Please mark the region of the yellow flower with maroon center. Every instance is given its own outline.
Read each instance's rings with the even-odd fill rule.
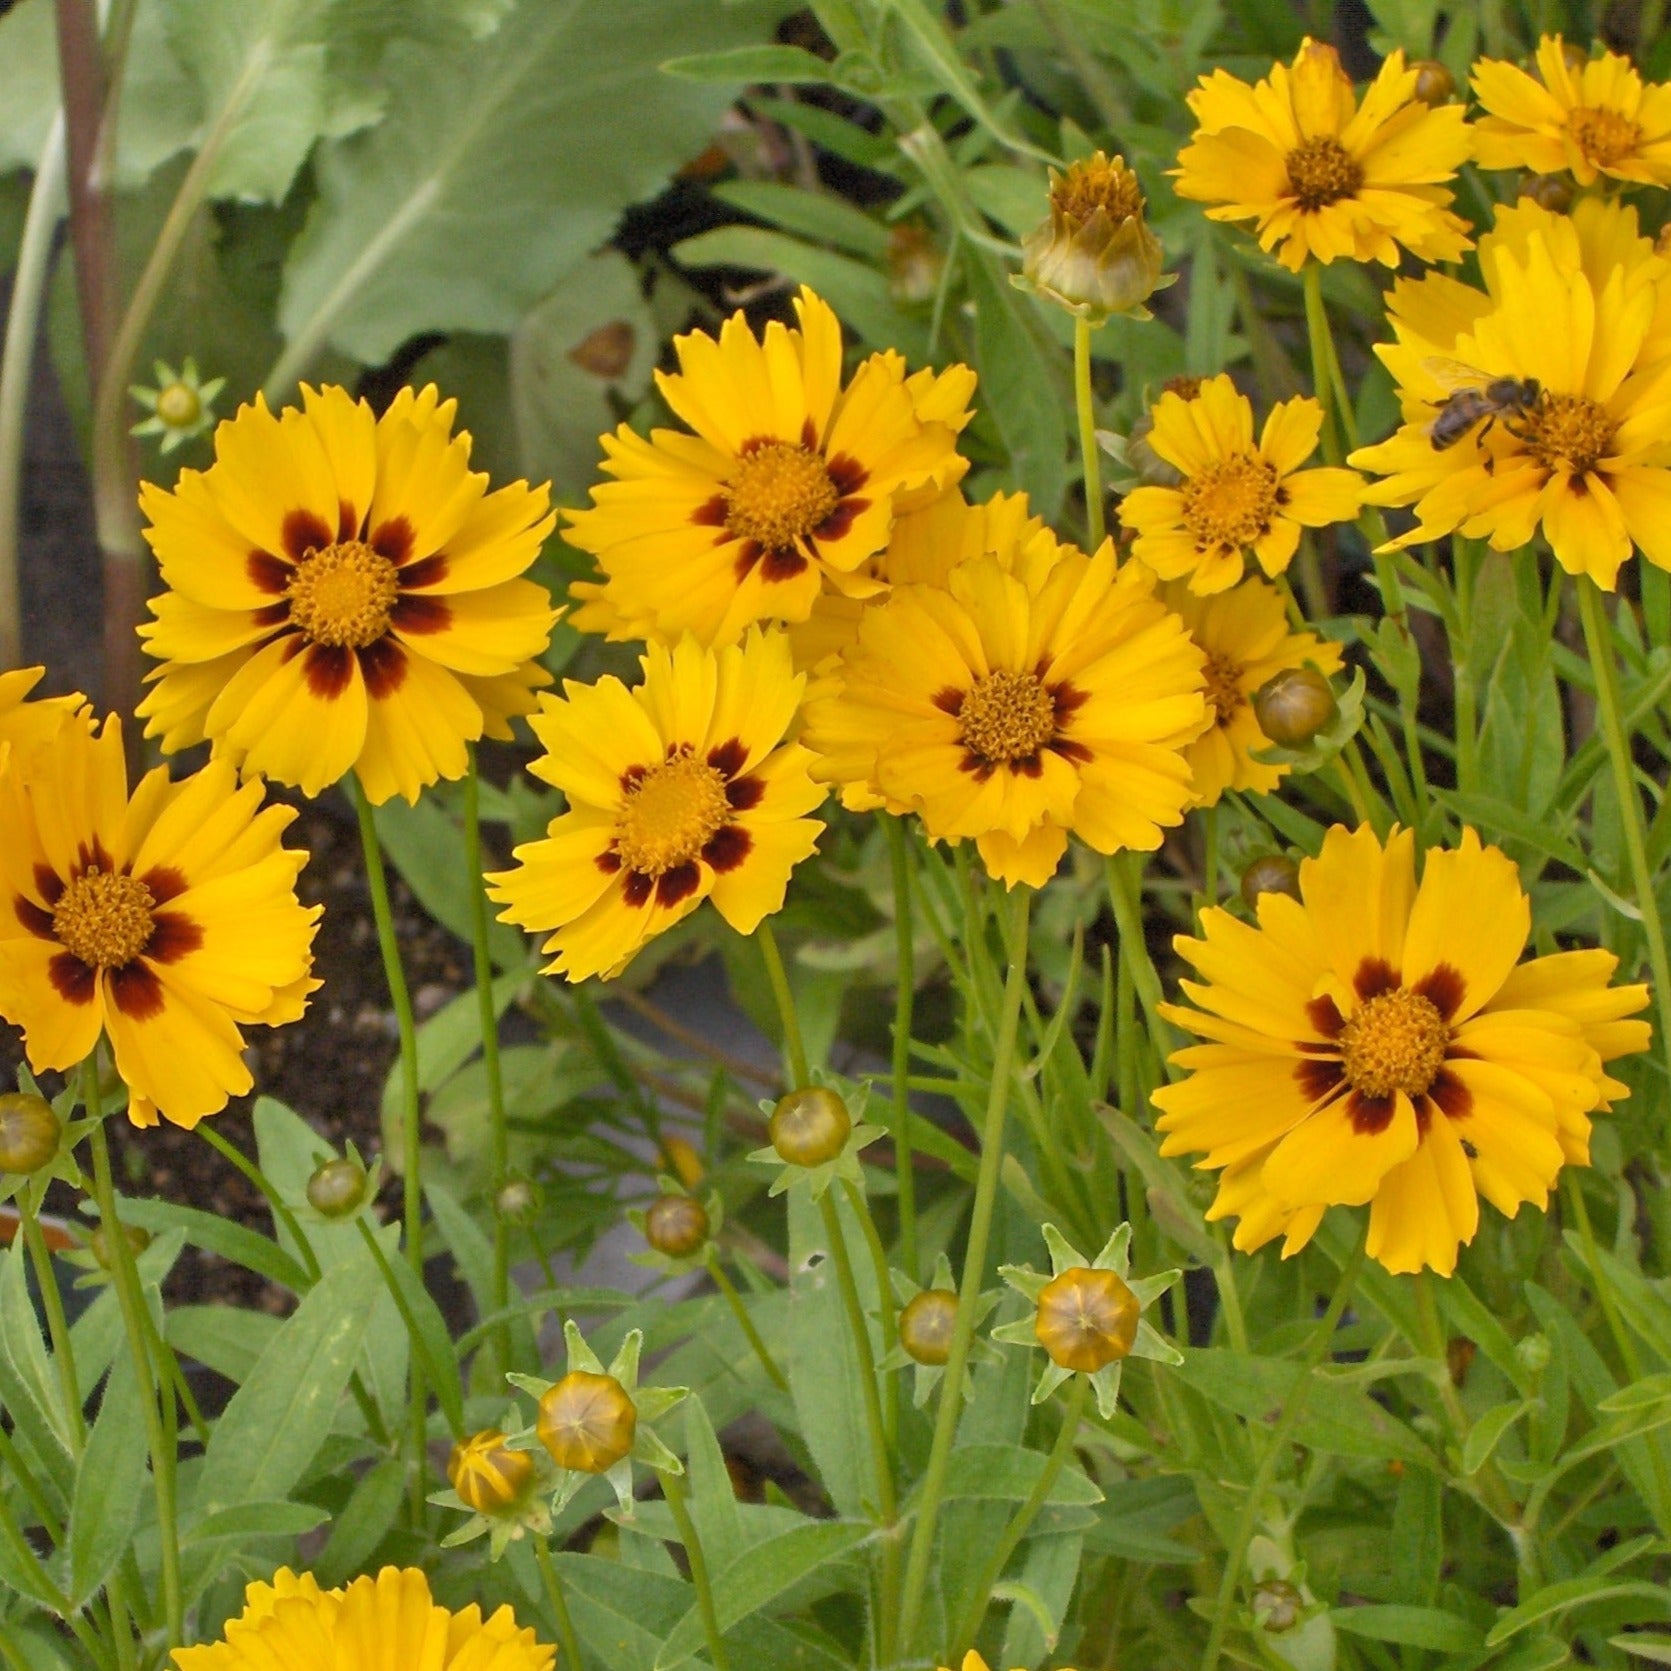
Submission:
[[[967,466],[956,452],[956,435],[968,421],[974,375],[962,367],[906,377],[903,359],[891,352],[871,355],[843,388],[841,329],[828,305],[805,288],[795,302],[798,329],[773,321],[757,339],[740,311],[724,323],[716,339],[698,331],[675,339],[680,370],[656,375],[664,400],[693,433],[658,428],[646,439],[626,426],[602,438],[609,481],[592,490],[592,507],[569,513],[565,539],[597,559],[601,580],[576,584],[574,625],[615,638],[673,642],[686,630],[710,646],[736,642],[753,623],[805,621],[823,590],[860,598],[883,590],[869,563],[886,545],[896,512],[914,493],[939,491],[958,480]]]
[[[1635,183],[1671,185],[1671,84],[1645,83],[1627,58],[1609,51],[1590,58],[1558,36],[1542,36],[1536,55],[1536,76],[1507,61],[1480,59],[1473,68],[1472,85],[1486,113],[1472,126],[1475,160],[1486,169],[1524,168],[1543,175],[1569,170],[1581,185],[1589,186],[1602,176]]]
[[[754,630],[738,645],[708,651],[688,636],[671,650],[652,644],[641,660],[645,681],[633,691],[611,676],[589,686],[567,682],[562,700],[546,697],[532,727],[546,751],[529,769],[564,791],[570,805],[541,840],[517,848],[515,868],[489,877],[493,897],[507,907],[502,918],[550,936],[543,949],[554,955],[548,970],[575,980],[617,973],[643,944],[710,898],[730,926],[745,934],[782,905],[792,867],[812,852],[823,824],[808,817],[825,794],[808,776],[809,751],[785,740],[805,681],[793,673],[785,637]]]
[[[1252,753],[1272,746],[1256,718],[1252,697],[1268,680],[1284,670],[1311,667],[1330,675],[1342,668],[1341,646],[1309,632],[1291,632],[1281,593],[1256,575],[1227,591],[1200,598],[1180,579],[1159,587],[1159,599],[1177,615],[1205,656],[1206,698],[1213,723],[1185,752],[1194,780],[1195,805],[1213,805],[1229,789],[1265,794],[1275,789],[1290,768],[1255,760]]]
[[[278,836],[296,815],[288,807],[263,807],[260,784],[238,785],[230,764],[217,761],[177,784],[159,767],[129,797],[119,724],[111,717],[96,736],[86,717],[67,717],[48,743],[14,748],[0,772],[0,1014],[21,1028],[32,1068],[67,1070],[90,1055],[102,1031],[108,1035],[135,1124],[154,1124],[159,1114],[188,1127],[252,1088],[239,1026],[293,1021],[318,982],[310,978],[312,940],[320,911],[297,903],[294,884],[307,855],[281,847]]]
[[[1671,425],[1671,265],[1638,230],[1634,208],[1588,200],[1566,218],[1524,200],[1498,211],[1496,228],[1480,242],[1483,291],[1438,274],[1396,285],[1389,309],[1397,341],[1376,349],[1398,382],[1404,423],[1389,440],[1354,452],[1351,463],[1384,477],[1365,492],[1371,503],[1414,506],[1417,525],[1392,544],[1405,547],[1458,532],[1504,551],[1520,550],[1541,530],[1562,567],[1611,590],[1634,546],[1659,567],[1671,569],[1671,462],[1663,443]],[[1522,389],[1514,403],[1493,418],[1488,411],[1450,445],[1435,446],[1435,420],[1460,389],[1463,399],[1496,382]]]
[[[1199,654],[1178,622],[1153,596],[1153,577],[1137,563],[1117,571],[1110,542],[1094,558],[1051,541],[1027,546],[1010,565],[994,553],[954,567],[944,587],[908,584],[865,612],[855,639],[807,705],[807,741],[822,756],[814,773],[898,812],[916,811],[934,839],[974,839],[990,873],[1010,884],[1042,885],[1054,871],[1073,831],[1099,852],[1159,846],[1163,827],[1180,822],[1191,791],[1182,750],[1206,725]]]
[[[1174,172],[1178,196],[1212,204],[1208,219],[1254,222],[1260,244],[1293,271],[1312,260],[1325,264],[1341,259],[1397,266],[1403,249],[1427,261],[1453,261],[1470,245],[1465,223],[1449,210],[1453,196],[1446,184],[1469,157],[1470,139],[1461,105],[1429,106],[1420,95],[1421,73],[1395,49],[1359,102],[1333,46],[1306,39],[1291,66],[1280,64],[1252,87],[1221,69],[1204,76],[1187,99],[1198,125]]]
[[[554,524],[545,489],[518,483],[490,494],[486,476],[469,470],[470,437],[452,430],[457,403],[403,389],[381,418],[340,388],[302,389],[303,406],[271,414],[260,397],[215,432],[216,462],[207,472],[183,471],[172,493],[146,483],[140,498],[167,591],[152,602],[153,619],[140,632],[161,664],[139,712],[168,752],[206,740],[242,769],[317,793],[353,770],[374,803],[399,794],[411,800],[436,779],[463,776],[470,740],[507,733],[508,715],[530,711],[535,687],[550,680],[534,663],[557,616],[543,587],[522,578]]]
[[[1203,595],[1228,589],[1242,578],[1244,553],[1253,557],[1268,576],[1285,571],[1298,547],[1302,529],[1353,519],[1360,505],[1361,483],[1352,471],[1333,467],[1302,469],[1317,447],[1323,415],[1317,401],[1302,396],[1274,406],[1255,441],[1252,404],[1225,374],[1202,380],[1192,394],[1165,392],[1154,406],[1146,446],[1180,473],[1178,486],[1141,486],[1126,495],[1119,508],[1121,523],[1136,534],[1132,552],[1166,581],[1187,577],[1191,591]]]
[[[455,1612],[436,1603],[423,1570],[386,1567],[336,1590],[323,1590],[312,1576],[280,1569],[270,1581],[248,1585],[243,1613],[225,1624],[219,1641],[172,1651],[175,1671],[269,1671],[279,1666],[321,1671],[552,1671],[557,1651],[539,1643],[532,1628],[519,1626],[510,1607],[503,1606],[485,1619],[476,1604]]]
[[[1396,829],[1384,845],[1367,825],[1353,833],[1336,825],[1299,871],[1299,899],[1277,891],[1258,894],[1256,927],[1216,907],[1201,913],[1201,938],[1174,942],[1203,980],[1182,985],[1194,1007],[1167,1005],[1167,1017],[1204,1040],[1173,1055],[1190,1077],[1154,1092],[1165,1154],[1200,1153],[1199,1167],[1224,1173],[1209,1219],[1238,1216],[1235,1244],[1246,1252],[1281,1234],[1288,1255],[1307,1243],[1329,1205],[1371,1205],[1368,1252],[1391,1271],[1454,1270],[1459,1248],[1476,1234],[1481,1196],[1511,1218],[1523,1202],[1542,1207],[1563,1164],[1587,1164],[1591,1113],[1627,1092],[1604,1072],[1605,1062],[1647,1046],[1648,1024],[1629,1019],[1647,1003],[1644,985],[1609,986],[1617,960],[1604,950],[1572,951],[1519,963],[1530,929],[1530,909],[1513,862],[1466,829],[1456,850],[1430,850],[1418,886],[1413,836]]]

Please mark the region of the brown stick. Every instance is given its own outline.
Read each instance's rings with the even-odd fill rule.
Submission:
[[[55,0],[62,94],[66,124],[71,238],[89,387],[95,387],[104,366],[115,325],[116,304],[110,199],[98,167],[107,91],[104,60],[94,0]]]

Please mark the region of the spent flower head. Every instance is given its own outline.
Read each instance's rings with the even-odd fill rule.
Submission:
[[[1076,1373],[1086,1373],[1096,1395],[1099,1413],[1106,1419],[1115,1412],[1123,1364],[1130,1355],[1168,1364],[1182,1363],[1182,1355],[1143,1319],[1142,1312],[1179,1278],[1176,1268],[1147,1278],[1129,1278],[1130,1223],[1118,1225],[1095,1259],[1087,1261],[1051,1223],[1041,1227],[1052,1261],[1052,1274],[1047,1277],[1029,1267],[1002,1266],[999,1274],[1033,1304],[1033,1315],[992,1330],[993,1340],[1044,1348],[1050,1360],[1033,1393],[1033,1403],[1041,1402]]]

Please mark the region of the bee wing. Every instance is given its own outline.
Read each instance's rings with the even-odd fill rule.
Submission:
[[[1464,387],[1483,388],[1492,381],[1490,374],[1458,360],[1441,357],[1427,357],[1421,363],[1421,370],[1444,390],[1452,393]]]

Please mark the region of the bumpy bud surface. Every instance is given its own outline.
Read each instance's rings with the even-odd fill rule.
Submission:
[[[1038,1299],[1035,1323],[1035,1337],[1056,1365],[1069,1370],[1093,1373],[1127,1356],[1135,1340],[1141,1305],[1124,1280],[1116,1272],[1088,1267],[1076,1267],[1063,1272],[1044,1287]]]
[[[1023,245],[1023,277],[1028,285],[1074,312],[1095,320],[1138,309],[1162,283],[1163,250],[1144,219],[1145,200],[1136,176],[1118,156],[1111,160],[1101,152],[1072,164],[1064,175],[1051,170],[1050,213]]]
[[[958,1305],[957,1293],[944,1289],[927,1289],[916,1294],[900,1313],[898,1324],[899,1341],[906,1354],[919,1364],[932,1367],[944,1366],[949,1358]]]
[[[555,1462],[562,1468],[589,1473],[604,1473],[632,1452],[638,1416],[633,1400],[618,1380],[611,1376],[576,1370],[568,1373],[541,1397],[536,1424],[537,1437]]]
[[[658,1198],[647,1211],[645,1219],[645,1238],[657,1253],[676,1259],[688,1258],[700,1250],[709,1237],[710,1227],[708,1215],[700,1202],[688,1196],[669,1193]]]
[[[533,1458],[528,1452],[507,1449],[504,1434],[497,1430],[485,1430],[455,1444],[448,1463],[448,1479],[460,1499],[473,1511],[487,1516],[517,1506],[533,1474]]]
[[[1453,75],[1445,65],[1435,60],[1419,60],[1411,66],[1416,72],[1415,97],[1426,104],[1436,108],[1449,102],[1455,94],[1456,84]]]
[[[0,1172],[24,1175],[32,1174],[51,1163],[58,1153],[63,1124],[50,1104],[43,1097],[23,1092],[14,1092],[0,1096]]]
[[[1240,889],[1243,900],[1251,908],[1255,908],[1258,896],[1263,893],[1281,893],[1297,900],[1301,898],[1298,877],[1298,868],[1293,861],[1280,854],[1267,854],[1256,859],[1243,871],[1240,881]]]
[[[1337,707],[1333,691],[1327,679],[1313,668],[1288,668],[1275,675],[1255,692],[1253,703],[1256,719],[1265,736],[1280,747],[1302,748],[1328,727],[1336,716]]]
[[[345,1218],[357,1211],[364,1202],[367,1177],[364,1168],[351,1158],[340,1158],[325,1162],[310,1176],[306,1188],[307,1200],[313,1209],[327,1219]]]
[[[852,1129],[851,1117],[841,1097],[825,1087],[815,1086],[793,1091],[778,1101],[768,1123],[768,1136],[779,1158],[789,1164],[809,1168],[837,1159],[845,1146]]]

